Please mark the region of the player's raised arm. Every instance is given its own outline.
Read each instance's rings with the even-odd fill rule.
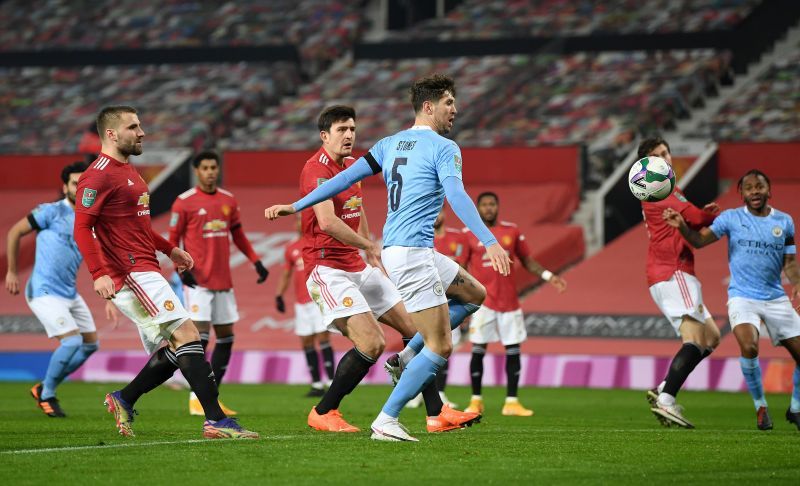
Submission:
[[[376,174],[381,171],[381,167],[369,153],[365,156],[360,158],[348,168],[329,180],[320,185],[314,190],[298,201],[290,205],[275,205],[265,209],[265,219],[274,220],[279,217],[293,214],[315,205],[332,197],[347,189],[354,184],[369,176]]]
[[[5,286],[8,292],[14,295],[19,294],[20,289],[19,280],[17,272],[17,262],[19,254],[19,244],[21,237],[32,232],[31,215],[20,220],[12,226],[7,235],[7,273],[5,279]]]
[[[707,227],[703,227],[698,231],[690,228],[680,213],[671,208],[666,208],[663,213],[663,217],[667,224],[672,227],[678,229],[682,236],[695,248],[701,248],[710,244],[718,240],[717,235]]]
[[[442,182],[446,197],[451,207],[457,216],[465,225],[483,244],[492,264],[493,269],[505,276],[510,273],[511,261],[507,253],[498,243],[495,237],[482,221],[476,207],[466,192],[460,178],[453,176],[448,176]]]

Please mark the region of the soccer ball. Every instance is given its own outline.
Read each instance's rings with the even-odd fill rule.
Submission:
[[[633,195],[641,201],[652,202],[660,201],[668,197],[673,191],[675,187],[675,177],[674,172],[670,164],[665,160],[659,157],[649,156],[639,160],[634,163],[629,172],[629,187]]]

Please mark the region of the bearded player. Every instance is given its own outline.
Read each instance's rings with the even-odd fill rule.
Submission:
[[[75,239],[94,281],[94,290],[102,299],[111,299],[118,309],[136,324],[145,349],[151,356],[139,374],[123,389],[106,394],[105,404],[114,416],[119,434],[133,437],[134,403],[143,395],[167,380],[179,368],[202,404],[206,419],[203,425],[203,437],[208,438],[257,438],[258,434],[242,428],[235,419],[227,417],[218,404],[218,389],[211,366],[205,359],[199,333],[184,307],[160,271],[156,250],[168,255],[179,271],[190,270],[194,262],[188,253],[173,245],[153,230],[151,225],[148,186],[129,161],[129,156],[142,154],[142,141],[145,135],[135,109],[129,106],[110,106],[102,109],[97,117],[97,125],[102,143],[102,152],[78,181],[74,231]]]
[[[665,209],[670,208],[680,213],[691,228],[698,229],[712,223],[720,209],[714,202],[700,209],[688,201],[678,188],[670,196],[660,202],[642,202],[643,215],[648,232],[648,256],[646,272],[652,298],[682,341],[682,345],[672,360],[664,381],[657,387],[647,392],[647,398],[652,412],[663,425],[673,424],[687,428],[693,428],[693,424],[684,417],[682,407],[676,403],[676,397],[681,387],[695,367],[712,352],[719,342],[720,333],[713,318],[704,303],[701,282],[695,277],[693,249],[681,236],[680,232],[666,223],[662,216]],[[667,142],[659,137],[644,139],[638,148],[638,157],[657,156],[672,164],[670,148]]]
[[[518,386],[521,367],[520,345],[528,337],[514,279],[514,272],[504,276],[494,271],[482,243],[465,229],[468,236],[467,258],[470,271],[486,287],[487,295],[482,307],[474,314],[470,323],[469,337],[472,344],[472,355],[470,365],[472,396],[466,411],[482,413],[484,409],[482,394],[483,361],[488,343],[500,341],[505,348],[506,360],[505,368],[507,381],[507,394],[501,414],[511,416],[533,416],[533,410],[525,408],[518,400]],[[493,192],[484,192],[476,199],[478,211],[484,224],[488,227],[498,242],[513,261],[520,261],[527,271],[540,277],[562,293],[568,284],[563,278],[547,270],[532,257],[524,235],[519,230],[515,224],[498,220],[499,197]]]
[[[199,332],[204,351],[209,343],[210,328],[213,324],[216,340],[211,359],[211,366],[219,388],[231,357],[234,340],[233,324],[239,319],[230,268],[230,237],[236,246],[254,266],[260,284],[266,280],[268,272],[255,252],[242,227],[238,202],[232,193],[218,186],[220,171],[220,159],[218,153],[204,150],[193,158],[193,165],[199,185],[178,196],[173,204],[171,212],[169,240],[171,245],[178,247],[183,241],[183,248],[199,262],[191,269],[181,273],[186,305]],[[203,415],[203,409],[196,395],[190,393],[189,408],[191,415]],[[219,403],[226,415],[236,415],[234,411]]]
[[[82,258],[74,242],[73,235],[77,181],[88,166],[83,162],[75,162],[64,167],[61,173],[63,199],[56,202],[41,204],[14,225],[8,232],[7,245],[8,268],[4,285],[11,295],[17,295],[21,291],[17,269],[20,238],[36,230],[36,252],[32,274],[24,289],[25,299],[34,314],[44,327],[48,337],[57,339],[59,344],[52,354],[43,380],[32,387],[30,392],[40,409],[49,417],[67,417],[56,397],[57,386],[70,374],[78,369],[99,347],[96,329],[90,310],[76,289],[76,277]],[[106,304],[106,315],[116,323],[117,315],[113,305]]]

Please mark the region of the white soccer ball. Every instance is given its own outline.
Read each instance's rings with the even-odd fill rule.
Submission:
[[[675,177],[674,172],[670,164],[662,158],[653,156],[649,156],[639,160],[634,163],[629,172],[629,187],[633,195],[641,201],[652,202],[660,201],[668,197],[673,191],[675,187]]]

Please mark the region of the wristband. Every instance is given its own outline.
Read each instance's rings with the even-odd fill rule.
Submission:
[[[549,282],[553,276],[553,273],[548,270],[544,270],[541,275],[541,278],[545,281]]]

